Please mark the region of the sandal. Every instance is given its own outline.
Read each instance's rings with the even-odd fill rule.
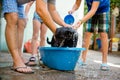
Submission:
[[[28,62],[26,63],[25,64],[25,65],[30,66],[36,66],[37,65],[36,60],[36,58],[34,57],[30,57]]]
[[[109,65],[105,64],[107,63],[102,63],[100,69],[103,71],[108,71],[109,69]]]
[[[84,62],[80,60],[78,62],[79,67],[80,66],[85,66],[88,65]]]
[[[17,72],[27,74],[31,74],[35,72],[33,70],[27,71],[25,70],[31,68],[26,66],[24,67],[15,67],[17,68],[11,67],[11,70],[13,70]],[[21,70],[20,71],[20,69],[21,69]],[[26,71],[23,71],[24,70]]]

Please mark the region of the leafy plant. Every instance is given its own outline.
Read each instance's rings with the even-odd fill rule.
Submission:
[[[111,0],[110,2],[111,12],[112,14],[112,10],[116,7],[118,7],[119,9],[119,14],[120,12],[120,4],[120,0]],[[114,32],[119,33],[120,33],[120,17],[120,13],[119,15],[117,18],[116,16],[116,31]]]
[[[120,0],[110,0],[110,6],[112,10],[115,6],[120,7]]]

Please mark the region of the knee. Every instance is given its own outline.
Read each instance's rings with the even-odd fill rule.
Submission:
[[[107,33],[103,32],[104,33],[100,33],[100,37],[103,38],[107,38],[108,37]]]
[[[8,25],[16,25],[18,20],[18,14],[16,13],[6,13],[5,16],[6,21]]]
[[[88,32],[85,32],[85,37],[91,37],[92,33]]]
[[[21,28],[21,30],[25,28],[26,26],[26,22],[27,24],[26,19],[19,19],[18,22],[18,26],[20,30]]]
[[[38,34],[33,34],[33,39],[36,40],[38,39]]]
[[[92,33],[88,32],[86,32],[84,37],[84,41],[89,41],[91,38]]]

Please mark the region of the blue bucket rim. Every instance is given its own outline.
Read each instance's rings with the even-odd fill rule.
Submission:
[[[42,49],[47,50],[87,50],[85,48],[81,48],[71,47],[39,47],[40,50],[44,50]]]

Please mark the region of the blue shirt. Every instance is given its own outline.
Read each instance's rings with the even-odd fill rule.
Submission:
[[[92,4],[92,2],[97,1],[101,2],[100,3],[98,8],[96,12],[96,14],[105,13],[103,12],[108,12],[110,9],[110,0],[86,0],[87,5],[88,7],[88,11],[90,11]]]

